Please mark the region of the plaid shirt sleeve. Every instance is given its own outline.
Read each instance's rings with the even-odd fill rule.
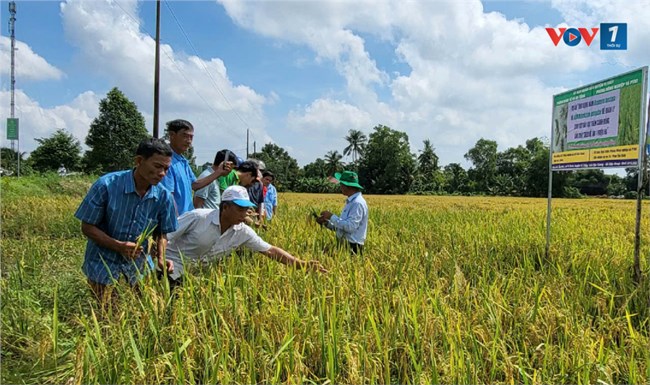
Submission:
[[[167,190],[161,188],[162,192],[161,196],[162,206],[159,215],[159,222],[162,235],[163,234],[167,234],[175,231],[178,225],[176,216],[176,212],[172,194]]]
[[[75,213],[75,217],[83,222],[95,225],[101,223],[104,218],[108,197],[108,190],[106,185],[101,179],[95,182],[85,197]]]

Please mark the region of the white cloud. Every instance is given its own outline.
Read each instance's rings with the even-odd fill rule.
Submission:
[[[422,147],[422,140],[431,138],[442,163],[463,162],[463,155],[480,137],[497,140],[501,150],[524,143],[527,138],[550,135],[551,95],[596,79],[603,73],[613,75],[650,62],[650,53],[645,44],[650,38],[650,1],[615,2],[607,1],[554,1],[548,5],[558,9],[565,19],[560,26],[589,26],[604,22],[628,22],[628,52],[599,51],[596,40],[591,47],[554,46],[543,27],[530,28],[522,19],[510,20],[499,12],[485,12],[480,1],[316,1],[284,1],[260,2],[221,0],[226,12],[238,25],[270,39],[272,44],[305,46],[313,51],[313,58],[321,67],[332,66],[344,81],[344,90],[329,87],[312,100],[306,100],[286,113],[285,122],[268,122],[263,107],[280,108],[283,104],[276,89],[264,96],[246,84],[235,84],[230,80],[226,64],[220,58],[198,57],[165,44],[161,48],[161,122],[181,117],[196,124],[195,148],[200,161],[210,160],[217,149],[228,147],[240,153],[244,151],[247,127],[259,147],[272,140],[291,151],[302,165],[331,150],[343,151],[345,133],[354,127],[367,133],[379,123],[407,133],[414,151]],[[132,0],[115,2],[70,0],[60,6],[64,29],[80,60],[136,102],[151,127],[154,49],[154,40],[138,19],[138,3]],[[109,90],[96,90],[76,99],[75,103],[44,110],[32,101],[34,112],[46,117],[33,126],[46,131],[64,123],[85,135],[98,100]],[[401,70],[385,69],[389,60],[400,63]],[[374,51],[370,41],[383,44],[381,56]]]
[[[289,112],[287,123],[288,128],[297,132],[304,133],[308,133],[312,136],[320,136],[343,135],[350,129],[364,129],[373,123],[370,114],[340,100],[318,99],[304,109],[304,111],[293,111]]]
[[[311,136],[330,137],[319,144],[324,150],[341,148],[341,137],[348,127],[369,122],[363,129],[367,134],[375,124],[384,124],[408,133],[413,149],[422,147],[422,140],[430,137],[443,163],[462,162],[462,155],[481,138],[497,140],[501,149],[518,145],[535,136],[549,136],[552,95],[561,91],[557,86],[559,79],[582,82],[581,74],[610,65],[611,59],[595,47],[554,46],[543,27],[530,28],[522,19],[509,20],[499,12],[485,12],[480,1],[462,1],[298,2],[243,2],[232,0],[220,0],[228,13],[238,25],[266,36],[310,47],[322,64],[332,63],[346,82],[347,97],[342,100],[318,100],[302,110],[292,110],[288,116],[289,127],[308,127]],[[631,47],[650,38],[650,17],[648,1],[613,3],[605,0],[592,2],[554,1],[553,6],[561,10],[568,24],[592,20],[626,20],[645,39],[630,38]],[[363,36],[373,36],[394,47],[394,57],[410,67],[411,72],[398,75],[386,73],[379,69],[365,45]],[[649,49],[620,54],[622,62],[648,62]],[[390,88],[390,99],[382,102],[376,92],[377,86]]]
[[[267,36],[309,46],[316,52],[318,60],[331,61],[347,81],[347,90],[353,98],[371,102],[376,98],[369,88],[373,85],[382,85],[388,81],[388,75],[377,68],[376,63],[365,49],[363,38],[353,32],[354,28],[389,38],[390,30],[382,30],[381,24],[386,21],[386,16],[390,14],[389,3],[381,2],[363,2],[334,1],[300,2],[287,1],[279,2],[243,2],[232,0],[220,1],[234,21],[245,27]],[[289,17],[292,22],[286,22]]]
[[[78,139],[84,148],[84,141],[91,122],[98,113],[99,97],[92,92],[86,92],[78,96],[68,104],[45,108],[39,105],[39,103],[31,98],[20,89],[15,92],[16,107],[15,116],[19,118],[20,140],[20,152],[32,152],[39,144],[33,139],[40,138],[46,138],[50,136],[58,129],[64,129]],[[1,91],[0,96],[0,116],[10,116],[9,105],[10,91]],[[6,128],[3,123],[3,132],[2,139],[6,138]]]
[[[648,49],[650,38],[650,0],[619,1],[592,0],[552,0],[553,7],[559,10],[570,27],[599,27],[600,23],[627,23],[627,37],[628,49],[623,51],[606,51],[595,50],[604,60],[615,61],[624,66],[637,67],[650,63],[650,49]],[[593,45],[600,45],[601,30]]]
[[[202,58],[184,54],[165,44],[161,44],[160,132],[164,132],[164,122],[177,118],[183,118],[192,122],[195,127],[195,152],[200,162],[212,159],[217,150],[227,147],[239,150],[245,149],[246,129],[250,129],[253,137],[266,141],[273,139],[265,130],[266,121],[262,108],[267,102],[267,98],[247,86],[234,84],[229,80],[225,64],[218,58]],[[68,40],[79,49],[80,59],[123,91],[127,97],[135,102],[147,120],[147,126],[152,127],[155,40],[142,29],[141,21],[137,19],[138,10],[136,1],[121,1],[117,2],[69,0],[61,5],[64,29]]]
[[[20,41],[16,40],[15,63],[15,75],[18,81],[37,81],[54,79],[57,80],[62,78],[64,74],[61,70],[50,64],[42,57],[33,51],[30,46]],[[11,45],[10,38],[5,36],[0,36],[0,60],[4,63],[0,68],[0,76],[10,77],[10,61]]]
[[[292,146],[287,146],[296,149],[289,153],[303,164],[308,163],[320,157],[330,150],[336,150],[340,152],[345,145],[343,138],[350,129],[355,129],[367,131],[368,127],[372,127],[374,123],[369,113],[343,101],[328,99],[318,99],[308,106],[290,111],[287,118],[287,127],[298,140],[289,143],[296,143]]]

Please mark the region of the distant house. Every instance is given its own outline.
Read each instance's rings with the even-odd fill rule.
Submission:
[[[13,172],[4,168],[0,167],[0,176],[9,176],[13,175]]]

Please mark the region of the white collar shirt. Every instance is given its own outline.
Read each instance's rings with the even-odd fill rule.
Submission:
[[[167,255],[173,260],[179,260],[181,252],[186,260],[194,261],[211,259],[210,257],[221,258],[240,246],[244,246],[254,251],[265,252],[272,247],[257,235],[253,229],[243,223],[232,226],[223,235],[221,232],[218,209],[196,209],[181,215],[178,219],[179,226],[175,232],[168,234],[168,240]]]
[[[335,230],[338,238],[343,238],[352,243],[364,245],[367,233],[368,220],[369,212],[367,204],[365,200],[362,196],[361,192],[357,192],[346,199],[346,203],[340,216],[332,215],[328,223],[328,227]]]

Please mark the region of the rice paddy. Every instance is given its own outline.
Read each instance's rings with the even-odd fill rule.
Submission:
[[[119,298],[115,306],[102,310],[92,298],[80,268],[85,245],[78,221],[72,217],[88,186],[87,180],[48,194],[32,194],[2,179],[2,383],[243,383],[390,383],[409,384],[432,383],[606,383],[650,383],[649,234],[647,219],[650,208],[645,201],[641,251],[644,280],[639,286],[632,279],[635,201],[595,199],[554,200],[551,254],[545,258],[546,199],[397,196],[365,196],[370,208],[369,234],[363,257],[354,257],[336,247],[335,235],[314,223],[309,212],[327,209],[340,213],[344,199],[343,195],[281,194],[278,215],[267,230],[259,230],[264,239],[303,259],[317,259],[331,271],[325,275],[288,268],[261,255],[244,252],[189,275],[184,286],[171,297],[168,287],[152,277],[146,278],[137,293],[124,284],[117,285]]]

